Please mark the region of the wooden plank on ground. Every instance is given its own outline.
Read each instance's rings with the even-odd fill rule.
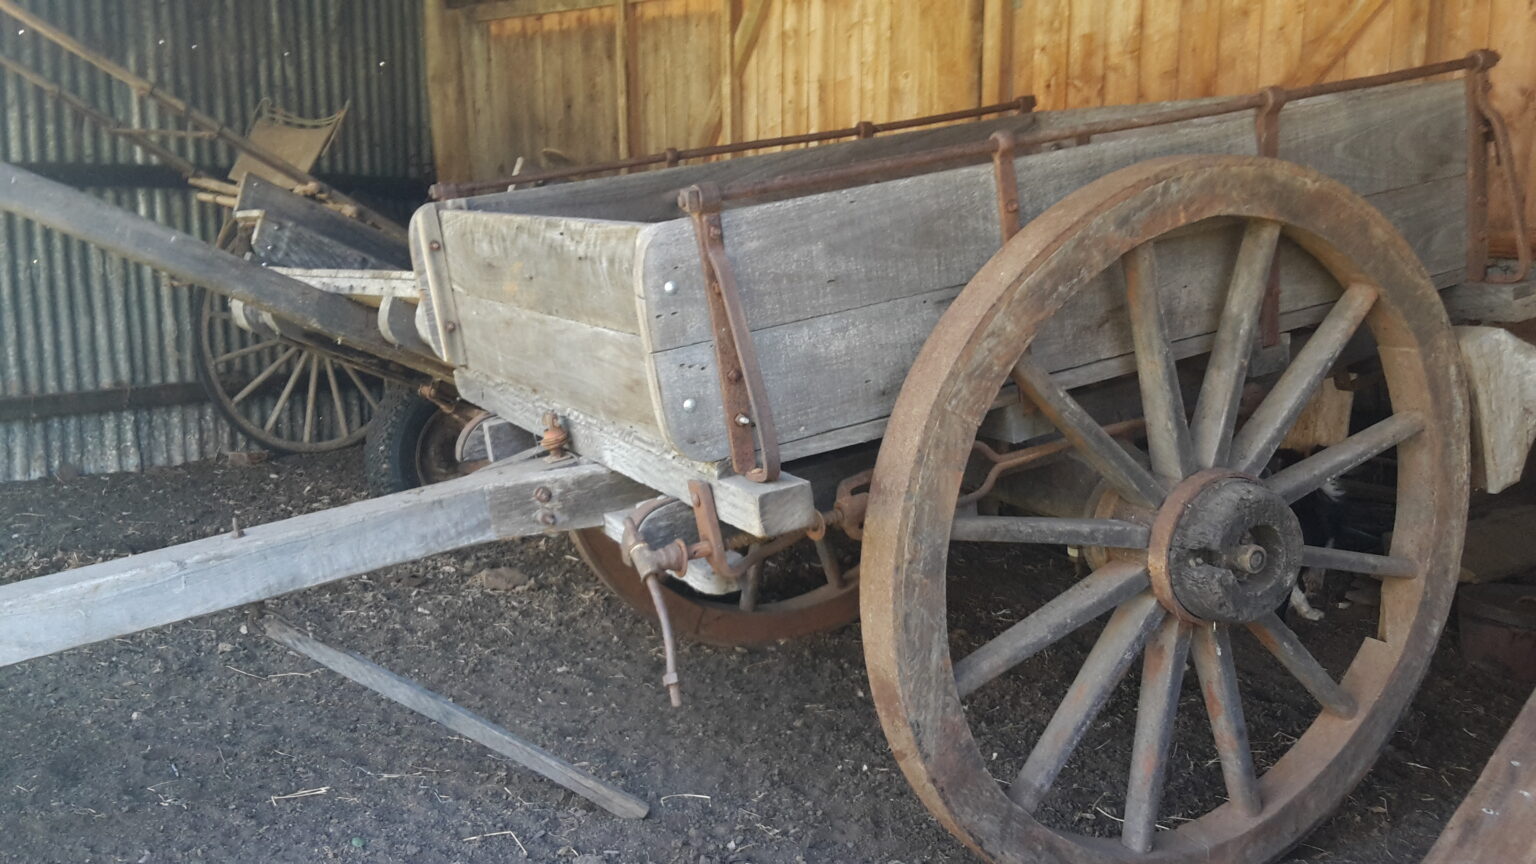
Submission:
[[[443,483],[245,529],[237,536],[232,533],[37,578],[0,585],[0,666],[274,597],[434,554],[496,540],[600,525],[603,513],[654,496],[654,492],[600,465],[576,459],[554,464],[538,461],[499,465]],[[541,487],[551,492],[548,504],[536,504],[532,494]]]
[[[1536,861],[1536,694],[1532,695],[1493,754],[1472,790],[1463,801],[1424,860],[1422,864],[1531,864]]]
[[[261,621],[268,638],[351,680],[506,757],[516,763],[585,798],[620,818],[641,819],[648,815],[649,807],[646,802],[577,768],[546,750],[455,704],[447,699],[352,652],[336,649],[306,635],[280,619],[268,616]]]

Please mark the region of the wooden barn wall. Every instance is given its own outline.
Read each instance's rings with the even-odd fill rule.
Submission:
[[[1370,74],[1464,55],[1475,47],[1493,47],[1504,56],[1493,75],[1495,100],[1511,123],[1524,176],[1536,174],[1536,0],[489,0],[427,0],[425,20],[435,149],[442,180],[463,180],[505,175],[521,155],[530,170],[563,158],[588,163],[680,147],[828,129],[989,104],[1033,92],[1043,109],[1120,104],[1238,93],[1273,84],[1295,85]]]

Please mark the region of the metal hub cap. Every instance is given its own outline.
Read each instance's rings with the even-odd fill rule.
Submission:
[[[1149,574],[1160,603],[1182,619],[1201,622],[1248,623],[1274,611],[1288,596],[1300,570],[1303,541],[1298,520],[1284,499],[1256,478],[1232,472],[1211,469],[1187,478],[1170,494],[1153,524],[1149,558]]]

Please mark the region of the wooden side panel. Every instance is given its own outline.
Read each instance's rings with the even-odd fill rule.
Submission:
[[[727,211],[723,216],[726,244],[752,325],[767,327],[938,288],[963,285],[1000,246],[991,168],[978,166],[901,181]],[[1288,108],[1281,141],[1282,155],[1333,176],[1365,195],[1461,175],[1465,171],[1464,120],[1459,83],[1396,86],[1372,98],[1343,95],[1305,100]],[[1087,181],[1143,159],[1178,153],[1254,153],[1252,126],[1244,115],[1119,134],[1115,141],[1018,159],[1022,220],[1027,221]],[[709,323],[700,300],[703,288],[691,225],[683,220],[661,224],[643,253],[642,282],[650,344],[658,351],[709,339]],[[1038,123],[1046,128],[1071,119],[1042,113]],[[1465,223],[1451,215],[1443,221],[1452,226]],[[670,280],[675,293],[661,291]]]
[[[787,444],[856,425],[874,437],[922,340],[949,301],[999,246],[991,167],[976,166],[873,186],[728,211],[723,218],[727,245],[764,371],[781,441]],[[1465,222],[1443,208],[1465,184],[1460,84],[1452,82],[1398,86],[1371,99],[1345,94],[1292,105],[1284,155],[1341,179],[1389,215],[1435,275],[1456,273],[1463,259]],[[721,411],[691,225],[680,220],[655,226],[642,242],[641,283],[643,324],[655,365],[657,399],[670,442],[690,458],[709,461],[724,456]],[[1153,156],[1197,152],[1253,153],[1252,127],[1246,117],[1230,117],[1138,132],[1091,145],[1019,158],[1020,215],[1027,220],[1094,178]],[[1044,335],[1035,351],[1051,369],[1067,369],[1117,357],[1130,351],[1122,287],[1108,279],[1079,295],[1062,314],[1076,325]],[[1168,279],[1211,288],[1224,282],[1234,238],[1163,255]],[[1290,254],[1282,264],[1285,281],[1284,312],[1315,308],[1337,291],[1331,279],[1303,257]],[[1173,339],[1193,340],[1214,330],[1218,308],[1209,304],[1168,313]]]

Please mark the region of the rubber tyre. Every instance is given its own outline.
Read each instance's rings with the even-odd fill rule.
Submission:
[[[388,385],[364,442],[364,475],[371,496],[381,496],[419,487],[430,482],[421,469],[420,450],[428,433],[446,416],[438,406],[417,394],[412,388]]]

